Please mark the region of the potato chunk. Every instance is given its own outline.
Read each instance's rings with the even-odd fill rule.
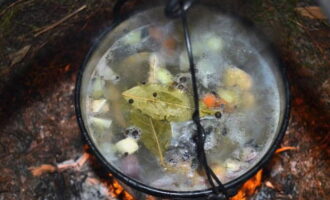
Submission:
[[[255,97],[251,92],[247,91],[240,91],[240,90],[236,88],[226,89],[222,89],[222,88],[218,90],[218,94],[220,97],[220,98],[224,100],[227,104],[226,106],[231,110],[231,109],[236,107],[245,109],[253,107],[255,104]]]
[[[108,119],[101,118],[97,117],[91,117],[91,121],[92,123],[95,127],[96,128],[99,130],[107,129],[110,128],[111,124],[112,124],[112,120]]]
[[[243,90],[247,90],[251,89],[252,85],[253,85],[253,81],[250,75],[245,72],[242,70],[236,67],[231,67],[226,70],[223,76],[224,83],[226,87],[232,87],[236,86]]]

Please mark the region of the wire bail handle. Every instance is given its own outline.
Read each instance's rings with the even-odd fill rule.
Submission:
[[[197,81],[196,77],[194,60],[189,28],[186,13],[188,10],[197,0],[169,0],[165,8],[165,15],[170,18],[176,18],[180,17],[182,21],[183,31],[184,29],[184,35],[186,46],[187,54],[189,61],[191,77],[192,77],[193,96],[194,100],[194,112],[192,118],[197,128],[197,133],[195,133],[193,138],[197,148],[196,149],[199,162],[200,166],[202,166],[206,174],[208,181],[212,187],[213,193],[208,196],[207,200],[223,200],[228,199],[228,195],[226,189],[222,183],[213,171],[209,166],[207,160],[204,147],[205,139],[205,131],[200,121],[199,102],[199,98],[197,86]]]
[[[167,4],[165,8],[165,14],[167,17],[174,18],[180,17],[183,12],[188,10],[197,0],[168,0]]]

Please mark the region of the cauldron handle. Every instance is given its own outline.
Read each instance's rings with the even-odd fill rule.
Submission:
[[[225,187],[211,168],[208,164],[207,158],[205,152],[204,146],[205,142],[205,131],[201,123],[200,119],[199,102],[199,98],[197,86],[197,80],[196,76],[194,59],[193,55],[193,51],[191,43],[190,31],[189,30],[187,16],[186,14],[188,10],[196,0],[169,0],[165,8],[165,15],[171,18],[181,18],[183,28],[188,60],[189,60],[190,71],[192,83],[193,90],[194,110],[192,118],[197,128],[197,132],[195,133],[193,138],[197,148],[196,148],[199,164],[204,170],[206,174],[208,182],[209,182],[212,188],[213,193],[210,194],[207,199],[212,200],[223,200],[228,199],[228,195],[227,191]]]

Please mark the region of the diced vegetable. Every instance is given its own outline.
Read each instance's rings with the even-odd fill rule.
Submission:
[[[229,67],[225,72],[223,76],[223,78],[225,86],[230,87],[237,86],[241,89],[244,90],[248,90],[252,88],[253,82],[251,76],[242,70],[236,67]]]
[[[218,97],[216,97],[213,93],[210,93],[206,94],[203,98],[203,102],[207,108],[211,108],[220,107],[222,105],[228,104],[226,103],[228,102],[223,99]]]
[[[224,45],[222,40],[221,37],[218,36],[214,34],[210,35],[206,40],[206,44],[209,49],[214,51],[218,52],[222,50]]]
[[[141,41],[141,31],[139,30],[134,30],[128,33],[128,34],[124,36],[123,41],[124,39],[125,44],[131,45],[135,45]]]
[[[139,148],[137,143],[136,140],[130,137],[128,137],[122,140],[121,140],[115,144],[116,149],[120,154],[124,154],[126,153],[130,155],[131,154],[135,153]]]
[[[163,68],[159,68],[156,73],[157,80],[162,84],[164,85],[168,85],[172,83],[173,81],[173,77],[172,75],[167,69]]]
[[[103,94],[104,81],[100,78],[96,78],[93,83],[92,88],[92,94],[93,98],[100,98]]]
[[[220,97],[229,104],[233,105],[237,105],[240,101],[239,91],[234,89],[231,90],[227,89],[222,89],[222,88],[217,91],[217,92]]]
[[[217,103],[217,99],[215,95],[210,93],[209,93],[205,95],[203,99],[204,104],[209,108],[216,107]]]
[[[222,38],[215,34],[213,34],[207,33],[207,34],[200,36],[199,36],[197,40],[193,40],[193,41],[192,45],[194,50],[194,54],[197,56],[202,56],[204,53],[209,52],[219,52],[223,49],[224,45]]]
[[[107,100],[105,99],[100,99],[98,100],[93,100],[92,103],[91,108],[93,113],[105,112],[109,111],[109,108],[107,104]]]
[[[112,68],[107,67],[106,66],[102,72],[101,77],[102,75],[105,80],[109,80],[113,82],[113,83],[117,83],[120,79],[120,77],[115,73],[110,69]]]
[[[226,169],[232,172],[236,172],[240,170],[241,168],[241,162],[238,161],[233,159],[227,159],[225,163],[225,167],[228,168]]]
[[[96,128],[100,130],[111,128],[110,127],[112,123],[112,120],[108,119],[101,118],[95,117],[91,117],[91,122],[95,127]]]

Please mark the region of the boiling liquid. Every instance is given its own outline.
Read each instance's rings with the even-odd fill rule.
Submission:
[[[188,191],[209,188],[205,175],[197,169],[198,163],[194,150],[195,145],[191,138],[195,130],[193,122],[189,120],[181,122],[170,122],[172,135],[168,147],[163,156],[166,162],[172,162],[177,159],[175,164],[177,171],[160,164],[160,158],[146,148],[140,139],[136,141],[140,149],[130,155],[123,154],[116,149],[115,144],[126,138],[125,131],[132,126],[130,119],[130,112],[133,108],[128,101],[123,98],[122,93],[139,85],[149,84],[148,79],[151,70],[150,57],[154,55],[158,56],[160,68],[165,68],[176,80],[185,75],[189,80],[189,70],[181,28],[181,21],[171,21],[165,24],[157,25],[146,25],[128,32],[115,42],[104,54],[95,67],[89,80],[88,91],[85,107],[89,133],[103,155],[112,165],[125,174],[147,185],[162,189],[181,191]],[[256,164],[264,154],[275,137],[279,120],[279,92],[269,63],[262,58],[260,54],[261,48],[254,46],[254,42],[246,34],[239,31],[241,27],[225,16],[197,17],[196,13],[190,17],[196,19],[195,23],[191,25],[192,44],[196,65],[200,98],[209,93],[226,90],[230,92],[238,90],[239,106],[228,109],[226,105],[220,108],[222,115],[220,119],[212,115],[202,117],[202,124],[205,130],[209,129],[211,134],[207,138],[205,146],[208,162],[222,182],[226,183],[240,176]],[[245,90],[234,86],[228,88],[224,82],[226,71],[238,68],[246,73],[253,81],[252,87],[247,91],[253,97],[253,105],[247,106],[242,106],[246,101]],[[192,99],[191,84],[186,83],[182,91]],[[173,83],[164,87],[174,87],[178,86]],[[184,162],[182,156],[187,156],[188,162]],[[98,119],[106,120],[99,123]],[[217,29],[209,27],[222,27]]]

